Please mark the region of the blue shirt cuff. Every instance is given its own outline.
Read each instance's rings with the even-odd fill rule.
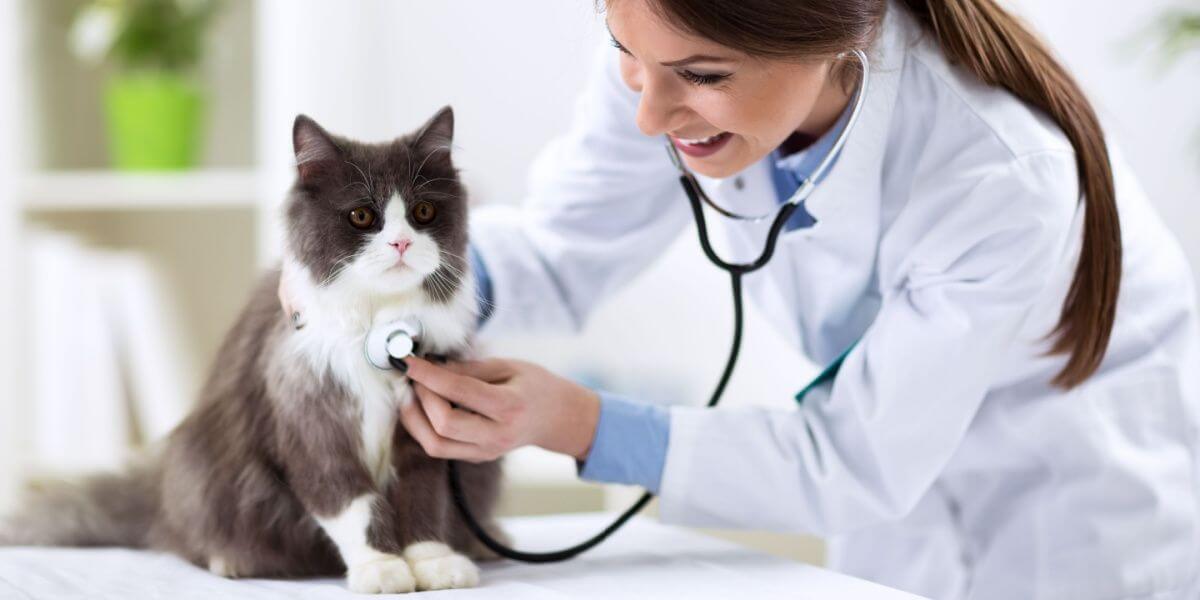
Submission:
[[[479,306],[479,315],[477,325],[481,325],[491,316],[494,305],[494,292],[490,275],[480,254],[473,244],[468,244],[468,254],[471,270],[475,277]]]
[[[593,442],[585,461],[580,465],[579,476],[589,481],[637,485],[653,493],[658,493],[669,440],[670,417],[667,407],[634,402],[605,392],[599,392],[601,403],[599,419]]]

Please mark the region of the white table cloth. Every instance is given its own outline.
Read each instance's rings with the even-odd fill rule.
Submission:
[[[558,564],[530,565],[504,561],[484,564],[480,588],[406,595],[410,598],[429,597],[448,600],[484,598],[524,598],[542,600],[573,598],[696,598],[733,599],[786,598],[805,599],[906,600],[918,597],[809,565],[781,559],[702,534],[639,517],[596,549],[574,560]],[[0,599],[34,599],[177,600],[225,598],[260,600],[348,600],[365,598],[348,591],[341,579],[279,580],[226,580],[171,555],[124,549],[0,548]],[[601,529],[613,515],[578,514],[505,519],[504,524],[522,550],[547,550],[570,545]]]

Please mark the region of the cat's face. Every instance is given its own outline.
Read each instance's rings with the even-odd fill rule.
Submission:
[[[454,113],[446,106],[416,132],[385,144],[365,144],[330,135],[307,116],[296,117],[293,134],[298,176],[287,207],[288,241],[294,259],[307,268],[317,286],[349,285],[356,289],[387,295],[410,292],[420,287],[435,301],[445,302],[457,291],[466,268],[467,200],[450,156]]]

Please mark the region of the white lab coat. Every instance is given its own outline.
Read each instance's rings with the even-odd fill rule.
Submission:
[[[686,525],[808,532],[829,537],[831,567],[933,598],[1191,598],[1200,563],[1196,433],[1200,348],[1192,281],[1183,254],[1118,156],[1114,162],[1124,245],[1123,280],[1111,346],[1098,374],[1067,393],[1048,384],[1066,359],[1045,354],[1079,255],[1083,216],[1072,149],[1058,128],[1005,92],[989,88],[947,64],[936,45],[902,9],[892,6],[872,56],[875,66],[863,113],[836,165],[806,205],[818,225],[783,234],[773,263],[745,280],[748,293],[781,333],[818,364],[827,364],[857,340],[831,389],[817,390],[797,410],[674,408],[660,497],[663,520]],[[532,201],[519,211],[479,211],[471,232],[493,279],[496,308],[484,331],[579,326],[593,307],[659,255],[690,221],[690,212],[660,141],[642,136],[633,123],[638,98],[621,83],[610,51],[581,98],[573,128],[546,153],[535,172]],[[778,204],[765,161],[726,181],[701,180],[716,201],[746,212],[769,211]],[[735,259],[757,255],[766,229],[737,224],[724,232]]]

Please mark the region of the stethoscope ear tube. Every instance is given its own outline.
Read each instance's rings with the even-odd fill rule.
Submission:
[[[779,234],[790,217],[800,205],[796,203],[786,203],[780,208],[769,229],[764,247],[758,258],[750,263],[729,263],[720,258],[711,246],[702,204],[700,196],[702,192],[697,181],[689,173],[680,175],[680,181],[690,202],[697,227],[700,244],[707,258],[717,266],[730,273],[744,274],[755,271],[767,264],[774,253]]]

